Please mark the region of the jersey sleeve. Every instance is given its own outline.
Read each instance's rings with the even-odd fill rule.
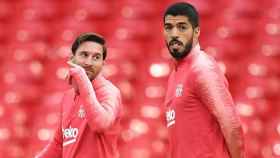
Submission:
[[[90,126],[94,129],[103,130],[101,129],[106,129],[110,127],[114,124],[116,120],[119,116],[121,108],[121,98],[119,89],[118,89],[110,82],[104,78],[103,77],[99,77],[94,81],[93,86],[93,91],[89,94],[90,95],[85,97],[86,101],[85,106],[87,114],[88,112],[87,119],[89,120]]]
[[[242,129],[240,120],[236,112],[231,94],[230,93],[227,86],[227,81],[224,75],[215,62],[206,62],[200,66],[196,67],[195,72],[195,83],[194,83],[197,94],[199,98],[202,102],[216,118],[220,126],[222,132],[224,136],[231,158],[244,158],[244,146]]]
[[[74,73],[72,74],[76,81],[78,86],[81,97],[83,99],[86,116],[85,116],[88,121],[88,123],[92,130],[104,130],[109,128],[114,125],[115,121],[119,114],[121,107],[121,101],[120,92],[118,88],[117,88],[110,82],[100,75],[91,83],[85,73]]]

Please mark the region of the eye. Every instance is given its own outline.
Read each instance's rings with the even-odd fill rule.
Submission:
[[[81,51],[80,56],[84,57],[88,57],[88,53],[86,52],[82,52]]]
[[[92,60],[100,60],[101,59],[101,55],[99,54],[98,54],[92,58],[94,59]]]
[[[165,25],[164,28],[167,32],[171,30],[172,28],[172,26],[170,25]]]
[[[178,28],[181,32],[183,32],[187,30],[189,28],[185,25],[179,25]]]

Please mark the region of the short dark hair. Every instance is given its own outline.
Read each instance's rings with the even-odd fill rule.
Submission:
[[[71,49],[74,56],[78,48],[83,42],[90,41],[95,42],[102,45],[103,47],[103,60],[105,60],[107,55],[107,49],[105,45],[105,43],[106,43],[104,38],[100,35],[95,33],[82,33],[84,34],[80,34],[75,40],[72,45],[72,48]]]
[[[165,17],[168,15],[177,16],[179,15],[186,16],[190,22],[193,28],[195,28],[199,26],[199,15],[197,11],[194,6],[193,7],[190,3],[182,2],[177,2],[179,3],[175,3],[168,7],[166,11],[165,12],[164,17],[163,19],[165,23]]]

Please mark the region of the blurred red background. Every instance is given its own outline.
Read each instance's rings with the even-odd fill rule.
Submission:
[[[0,71],[0,158],[25,158],[32,157],[43,148],[51,137],[56,126],[59,103],[63,92],[66,88],[66,84],[64,80],[67,70],[66,60],[71,53],[70,47],[75,37],[83,32],[98,32],[106,38],[109,54],[105,68],[103,73],[121,89],[125,111],[122,123],[123,127],[119,144],[122,158],[165,158],[168,144],[165,125],[163,101],[168,74],[172,68],[171,59],[166,49],[162,32],[162,19],[165,8],[174,1],[168,0],[86,0],[73,1],[61,0],[0,0],[0,60],[1,64]],[[246,154],[248,158],[273,158],[280,157],[280,100],[279,96],[280,86],[280,0],[190,0],[199,11],[201,19],[201,30],[200,45],[206,52],[215,57],[224,71],[230,83],[230,88],[243,124],[246,141]]]

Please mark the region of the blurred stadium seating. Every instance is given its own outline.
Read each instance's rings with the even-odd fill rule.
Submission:
[[[1,65],[0,90],[0,158],[27,158],[32,157],[43,148],[51,137],[56,127],[58,108],[62,93],[67,87],[64,79],[67,72],[67,66],[65,62],[70,54],[70,47],[73,40],[77,35],[83,32],[97,32],[106,37],[109,53],[107,64],[103,73],[121,89],[125,108],[124,117],[122,121],[123,127],[120,143],[121,158],[165,158],[168,144],[165,126],[163,99],[165,94],[166,81],[172,66],[170,57],[166,49],[162,33],[162,18],[165,8],[174,0],[76,0],[72,1],[38,0],[0,0],[0,59]],[[203,49],[218,60],[230,83],[230,90],[233,96],[244,127],[246,142],[246,152],[247,158],[275,158],[280,157],[280,35],[280,0],[275,0],[190,0],[199,10],[201,17],[201,35],[200,42]]]

